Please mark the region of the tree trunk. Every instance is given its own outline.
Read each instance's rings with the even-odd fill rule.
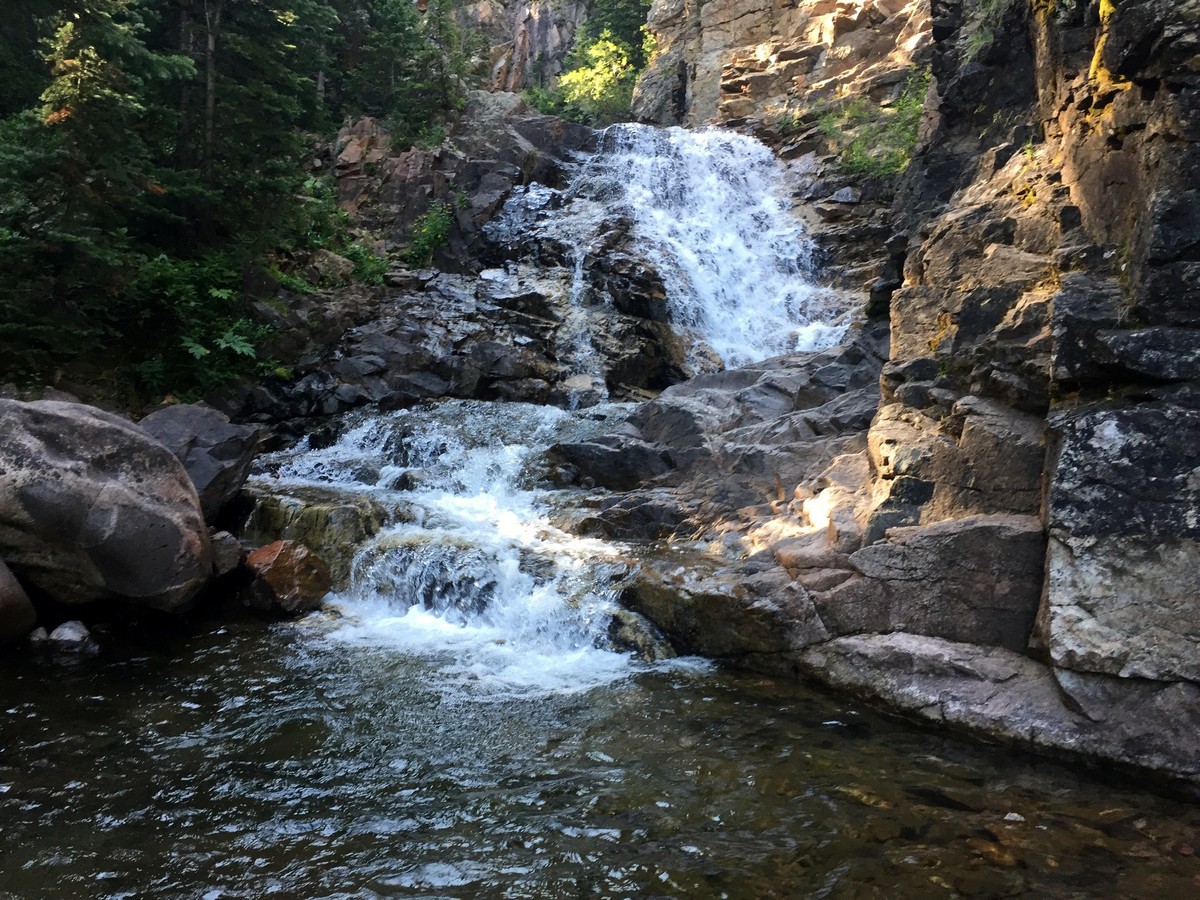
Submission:
[[[193,83],[191,79],[182,79],[180,84],[179,107],[179,119],[175,157],[176,168],[181,171],[187,169],[191,160],[192,122],[192,111],[191,107]],[[193,30],[192,0],[179,0],[179,53],[195,62],[195,42]]]
[[[224,0],[204,0],[204,9],[206,29],[205,90],[205,126],[203,146],[203,170],[206,183],[212,184],[214,174],[215,142],[216,53]]]

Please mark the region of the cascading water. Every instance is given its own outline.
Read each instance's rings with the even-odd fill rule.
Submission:
[[[386,646],[435,660],[442,683],[487,693],[581,690],[629,673],[632,658],[608,650],[606,638],[616,604],[605,579],[619,564],[620,548],[601,541],[574,537],[551,525],[545,492],[535,489],[529,467],[538,452],[567,430],[578,430],[582,420],[559,409],[519,404],[454,401],[368,419],[322,450],[300,448],[268,458],[259,485],[275,492],[317,485],[349,494],[367,494],[391,510],[392,524],[355,555],[349,589],[339,598],[348,615],[331,634],[334,639]]]
[[[267,462],[273,472],[263,485],[269,490],[316,484],[353,494],[367,494],[390,509],[392,524],[357,553],[343,602],[353,614],[331,633],[338,639],[382,644],[436,659],[442,682],[524,691],[582,689],[628,672],[630,658],[604,649],[616,606],[606,581],[622,550],[598,540],[577,539],[550,525],[546,494],[535,489],[528,467],[539,451],[587,420],[565,411],[504,403],[450,402],[367,420],[326,449],[297,449]],[[564,262],[575,272],[566,315],[558,330],[559,356],[593,397],[603,396],[603,365],[592,343],[588,271],[623,233],[617,252],[638,254],[663,279],[671,325],[691,340],[697,360],[716,352],[729,367],[790,351],[827,346],[842,336],[846,318],[834,293],[811,284],[809,239],[788,207],[785,171],[768,148],[749,137],[715,130],[693,132],[622,125],[606,130],[600,151],[578,163],[564,193],[533,184],[512,199],[490,233],[497,241],[545,238],[568,250]],[[484,279],[516,279],[512,271],[496,269],[482,273]]]
[[[812,244],[802,223],[789,209],[787,172],[769,148],[750,137],[716,129],[693,131],[618,124],[605,131],[599,152],[578,162],[561,199],[538,184],[513,197],[491,234],[502,240],[531,234],[570,244],[577,259],[604,243],[618,222],[629,229],[628,245],[654,267],[666,287],[670,321],[677,330],[707,344],[729,368],[792,351],[822,349],[840,341],[848,324],[847,302],[834,291],[813,283]]]

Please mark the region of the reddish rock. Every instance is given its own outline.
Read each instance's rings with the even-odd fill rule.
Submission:
[[[296,614],[316,609],[331,587],[330,572],[325,562],[305,546],[295,541],[280,540],[251,552],[245,562],[254,579],[248,602],[254,608],[266,612],[278,612]]]

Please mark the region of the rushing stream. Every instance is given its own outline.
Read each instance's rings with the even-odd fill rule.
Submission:
[[[253,620],[217,621],[172,637],[157,631],[101,634],[106,650],[98,659],[0,661],[6,693],[0,712],[0,897],[686,897],[1192,897],[1200,886],[1200,808],[1097,780],[1059,764],[918,729],[788,683],[721,672],[694,658],[645,663],[605,647],[613,602],[606,584],[626,550],[569,536],[552,525],[552,494],[537,488],[537,447],[563,435],[579,435],[616,408],[573,414],[519,405],[453,402],[360,421],[326,449],[295,451],[266,460],[259,482],[282,492],[321,489],[371,497],[388,509],[391,524],[359,550],[348,589],[334,600],[341,613],[271,626]]]
[[[254,489],[287,497],[330,496],[380,509],[384,526],[342,560],[347,577],[326,611],[287,625],[216,615],[165,634],[161,624],[99,632],[100,656],[0,658],[0,897],[512,897],[1192,897],[1200,893],[1200,807],[1115,784],[1060,764],[923,730],[792,684],[720,671],[703,661],[656,652],[653,631],[643,628],[639,655],[614,637],[616,626],[638,627],[615,603],[614,583],[637,549],[575,536],[561,526],[564,510],[589,498],[544,487],[542,450],[620,423],[626,408],[609,404],[572,412],[511,403],[452,401],[344,422],[337,437],[261,459]],[[823,294],[805,282],[803,242],[769,189],[774,161],[737,135],[612,130],[608,155],[581,166],[559,222],[585,248],[590,207],[636,209],[638,244],[664,275],[675,321],[734,362],[837,339],[841,326]],[[585,336],[574,334],[582,367],[588,359]],[[535,206],[526,226],[549,228]]]

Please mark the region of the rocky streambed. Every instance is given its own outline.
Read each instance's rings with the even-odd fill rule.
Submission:
[[[490,895],[645,892],[695,896],[944,891],[980,895],[1190,895],[1196,882],[1191,791],[1200,775],[1196,642],[1196,295],[1194,3],[1036,4],[874,3],[858,12],[813,0],[788,11],[784,38],[767,8],[709,4],[707,22],[655,13],[665,45],[639,102],[667,122],[706,114],[773,140],[785,163],[746,136],[628,128],[601,135],[530,111],[513,95],[475,96],[463,126],[440,149],[393,152],[377,122],[348,126],[330,157],[343,205],[391,251],[430,203],[455,200],[455,230],[430,270],[392,270],[384,283],[258,303],[294,373],[212,399],[222,410],[175,406],[138,425],[74,402],[0,403],[0,631],[6,640],[83,615],[95,629],[8,654],[0,797],[16,824],[4,882],[29,895],[55,870],[69,883],[144,889],[150,868],[163,895],[215,890]],[[930,68],[929,92],[912,164],[897,182],[845,174],[801,101],[854,89],[887,106],[912,65]],[[322,612],[295,625],[208,615],[236,596],[275,616],[313,609],[332,587]],[[165,637],[160,623],[112,627],[133,609],[177,612],[200,605],[190,633]],[[1105,782],[1116,771],[1157,785],[1175,801]],[[876,704],[934,724],[936,733],[873,717]],[[1089,762],[1088,775],[1023,755],[1027,749]],[[1003,749],[964,748],[950,730],[1003,739]],[[273,448],[242,491],[262,430]],[[76,709],[81,729],[47,711]]]

